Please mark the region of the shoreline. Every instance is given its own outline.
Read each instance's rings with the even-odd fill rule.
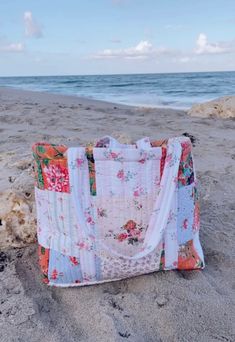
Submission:
[[[66,75],[44,76],[14,76],[6,78],[0,78],[0,86],[8,88],[50,93],[54,94],[70,96],[75,96],[80,98],[84,96],[88,100],[97,100],[124,105],[152,108],[166,108],[178,110],[188,110],[194,105],[214,100],[222,97],[234,95],[234,91],[235,71],[217,72],[160,73],[156,74],[152,73],[104,75]]]
[[[31,90],[21,88],[10,86],[0,86],[0,91],[5,90],[21,91],[24,93],[37,93],[41,94],[58,96],[63,97],[69,97],[74,99],[78,99],[81,102],[94,102],[94,104],[102,103],[108,105],[127,107],[135,108],[154,109],[161,109],[178,111],[182,111],[187,112],[190,108],[191,107],[185,108],[187,107],[176,107],[155,105],[141,104],[136,105],[134,104],[127,104],[119,102],[115,102],[98,99],[82,96],[72,94],[68,94],[56,92],[45,91],[39,90],[35,90],[31,89]]]

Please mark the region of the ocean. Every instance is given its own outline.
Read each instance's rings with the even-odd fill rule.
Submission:
[[[210,72],[188,73],[143,74],[109,75],[60,76],[14,77],[0,77],[0,86],[17,88],[36,91],[42,91],[59,94],[73,95],[123,104],[144,106],[157,107],[162,107],[186,109],[190,108],[193,104],[203,102],[227,95],[235,95],[235,71],[229,72]]]

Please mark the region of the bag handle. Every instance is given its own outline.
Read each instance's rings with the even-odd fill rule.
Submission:
[[[182,151],[182,147],[180,143],[177,138],[173,138],[168,140],[166,160],[162,177],[160,185],[160,191],[155,202],[153,211],[151,215],[147,231],[145,237],[142,250],[131,257],[112,250],[106,245],[101,241],[99,241],[100,246],[105,250],[114,255],[121,258],[131,260],[136,260],[145,257],[153,251],[159,244],[162,241],[163,235],[166,229],[169,216],[174,198],[176,195],[178,170]]]
[[[123,144],[118,141],[114,138],[110,136],[104,136],[96,143],[96,147],[100,147],[117,148],[122,148],[135,147],[135,146],[139,149],[143,149],[148,150],[152,148],[149,137],[145,137],[136,141],[136,143],[134,144],[136,145],[127,144]]]

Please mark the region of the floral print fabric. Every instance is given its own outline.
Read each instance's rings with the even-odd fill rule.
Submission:
[[[69,193],[69,179],[68,174],[67,159],[65,154],[68,148],[62,145],[60,146],[44,143],[37,143],[32,146],[33,151],[35,172],[36,180],[37,187],[44,190],[45,189],[53,191]]]
[[[198,235],[199,227],[199,204],[193,164],[191,143],[188,138],[178,138],[182,151],[179,162],[178,173],[172,179],[175,189],[174,202],[172,202],[164,232],[156,247],[151,249],[145,256],[142,251],[146,248],[146,237],[153,241],[156,237],[152,232],[150,216],[156,216],[159,209],[153,206],[161,192],[162,178],[167,166],[172,168],[175,163],[175,155],[169,153],[169,142],[165,140],[150,142],[147,137],[132,145],[123,145],[108,137],[99,141],[95,147],[75,148],[71,160],[71,148],[43,143],[38,143],[33,146],[35,162],[37,218],[38,224],[39,260],[44,282],[56,286],[75,286],[113,280],[155,271],[161,269],[194,269],[204,267],[203,255]],[[79,218],[77,214],[77,202],[79,206]],[[110,252],[107,250],[115,251],[116,255]],[[136,255],[142,256],[135,260]],[[104,243],[108,248],[102,248]]]

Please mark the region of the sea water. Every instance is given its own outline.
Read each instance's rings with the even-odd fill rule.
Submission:
[[[68,76],[6,77],[0,77],[0,87],[4,86],[36,91],[42,91],[59,94],[72,95],[118,103],[141,106],[180,108],[185,109],[190,108],[193,104],[203,102],[227,95],[235,95],[235,71],[229,72],[211,72],[189,73],[173,73],[151,74],[99,75],[90,75],[78,76],[74,75]]]

